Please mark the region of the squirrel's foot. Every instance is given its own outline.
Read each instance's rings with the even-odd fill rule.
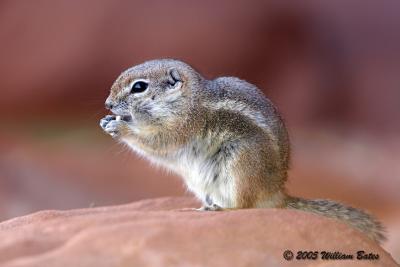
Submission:
[[[215,204],[210,205],[212,206],[203,206],[199,208],[185,208],[178,210],[181,211],[220,211],[225,210],[219,206]]]
[[[126,125],[127,124],[124,120],[118,119],[117,120],[117,116],[113,115],[108,115],[106,116],[100,120],[100,125],[104,131],[110,135],[114,138],[121,136],[122,131]]]
[[[200,211],[221,211],[224,209],[219,206],[215,204],[214,204],[207,206],[203,206],[195,210]]]

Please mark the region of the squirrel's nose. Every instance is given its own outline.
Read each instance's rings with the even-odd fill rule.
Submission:
[[[113,107],[113,103],[109,100],[108,100],[105,102],[105,106],[106,108],[111,110]]]

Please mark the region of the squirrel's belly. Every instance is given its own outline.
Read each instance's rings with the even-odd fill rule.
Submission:
[[[226,162],[219,162],[209,156],[206,151],[202,151],[200,150],[208,145],[206,144],[199,144],[199,147],[194,154],[193,149],[185,147],[180,150],[172,152],[170,154],[163,156],[157,155],[144,151],[128,140],[124,140],[136,153],[147,158],[151,162],[164,167],[173,171],[181,176],[185,182],[188,189],[192,192],[205,204],[208,197],[215,204],[223,208],[234,208],[236,205],[236,199],[235,180],[230,172]]]
[[[182,159],[177,161],[179,170],[178,172],[183,178],[189,190],[193,192],[202,202],[206,204],[206,199],[209,198],[215,204],[224,208],[231,208],[235,207],[236,197],[235,186],[235,182],[232,176],[230,176],[227,170],[223,170],[224,166],[220,167],[215,166],[211,163],[204,160],[195,159],[189,160]]]

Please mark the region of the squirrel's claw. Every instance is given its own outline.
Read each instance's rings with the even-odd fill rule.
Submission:
[[[115,137],[119,136],[120,132],[121,125],[125,122],[121,120],[116,120],[116,116],[114,115],[107,115],[107,116],[100,120],[100,125],[104,131],[113,137]]]
[[[108,115],[106,116],[100,120],[100,126],[104,129],[110,121],[115,120],[116,118],[116,116],[114,115]]]

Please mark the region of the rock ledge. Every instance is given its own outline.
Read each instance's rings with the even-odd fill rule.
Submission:
[[[53,267],[62,266],[199,266],[344,266],[398,266],[386,251],[358,231],[338,222],[311,214],[289,210],[272,209],[244,210],[221,212],[206,212],[184,211],[180,209],[197,206],[196,201],[190,198],[162,198],[141,201],[126,205],[63,211],[42,211],[0,223],[0,266],[14,267],[19,266],[49,266]],[[296,258],[296,251],[330,251],[356,255],[356,251],[363,250],[367,253],[379,254],[379,260],[341,260],[284,260],[282,255],[285,250],[292,250]]]

